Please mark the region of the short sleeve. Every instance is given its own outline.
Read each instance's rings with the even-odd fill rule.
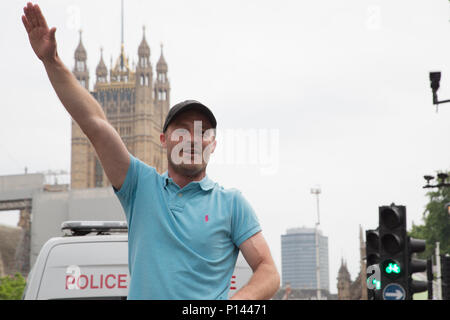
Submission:
[[[233,202],[231,229],[231,235],[233,243],[238,247],[246,240],[261,230],[261,228],[257,217],[252,207],[248,201],[244,197],[240,191],[237,191],[234,197]]]
[[[114,192],[118,198],[124,210],[127,220],[129,226],[131,222],[132,209],[134,205],[134,201],[139,175],[139,169],[140,167],[139,160],[129,153],[130,158],[130,162],[124,182],[119,190],[113,187]]]

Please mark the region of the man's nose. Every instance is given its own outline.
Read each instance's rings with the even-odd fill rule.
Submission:
[[[199,133],[191,131],[187,138],[186,142],[189,143],[193,143],[191,144],[198,143],[202,143],[203,138],[203,134],[202,136],[201,132]]]
[[[194,135],[192,132],[191,134],[183,137],[183,143],[188,146],[196,149],[201,148],[203,141],[202,135]]]

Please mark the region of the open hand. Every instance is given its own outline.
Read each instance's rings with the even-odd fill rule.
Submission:
[[[55,33],[56,31],[56,26],[49,30],[45,19],[38,5],[28,2],[26,7],[24,7],[24,11],[25,15],[22,15],[22,21],[28,34],[30,43],[37,57],[44,62],[54,60],[57,56]]]

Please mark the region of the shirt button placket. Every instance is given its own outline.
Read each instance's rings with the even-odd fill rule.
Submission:
[[[174,204],[177,209],[177,211],[182,211],[184,206],[184,197],[183,192],[178,192],[174,200]]]

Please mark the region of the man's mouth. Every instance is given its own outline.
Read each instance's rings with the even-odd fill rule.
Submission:
[[[198,151],[192,150],[183,150],[183,153],[189,155],[202,154]]]

